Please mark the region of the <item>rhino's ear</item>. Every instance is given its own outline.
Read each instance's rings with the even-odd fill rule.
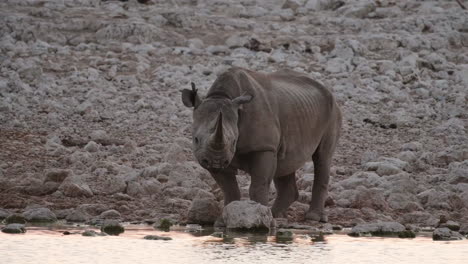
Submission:
[[[197,90],[194,83],[193,82],[191,83],[192,89],[192,90],[187,89],[183,89],[182,92],[182,100],[183,104],[187,107],[192,107],[196,108],[201,102],[201,100],[199,96],[198,95]]]
[[[237,106],[241,109],[243,104],[248,103],[249,103],[253,98],[254,97],[246,93],[244,93],[244,94],[240,96],[233,99],[232,102],[233,104]]]

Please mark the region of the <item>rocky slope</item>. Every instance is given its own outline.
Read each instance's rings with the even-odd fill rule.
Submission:
[[[147,3],[91,0],[30,0],[24,1],[4,0],[0,5],[0,207],[12,212],[22,212],[38,206],[51,208],[59,218],[86,221],[110,209],[116,209],[124,220],[137,220],[164,217],[185,222],[193,199],[203,199],[212,206],[212,200],[220,201],[223,197],[211,177],[192,158],[190,133],[191,111],[181,104],[179,89],[189,88],[191,80],[204,92],[219,74],[233,65],[268,72],[284,67],[307,73],[334,90],[345,117],[343,136],[335,156],[330,198],[327,209],[332,223],[351,224],[379,220],[421,225],[435,225],[442,214],[449,219],[468,223],[468,13],[454,1],[427,1],[245,0],[239,1],[217,0],[152,0]],[[313,166],[309,162],[297,175],[301,196],[288,212],[290,221],[302,221],[310,196]],[[247,196],[249,178],[239,174],[243,195]]]

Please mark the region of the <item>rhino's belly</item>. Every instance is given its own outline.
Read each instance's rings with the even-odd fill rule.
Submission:
[[[294,172],[303,166],[305,162],[310,161],[315,150],[320,142],[320,137],[314,137],[311,132],[310,138],[302,140],[299,142],[294,142],[294,140],[289,140],[289,144],[285,143],[285,148],[282,152],[278,153],[277,167],[276,176],[279,177],[287,175]]]

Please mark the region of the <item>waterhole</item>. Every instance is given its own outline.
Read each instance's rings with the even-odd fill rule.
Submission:
[[[78,233],[84,230],[56,228],[29,228],[25,234],[15,235],[0,233],[1,263],[16,264],[47,264],[64,263],[71,264],[110,263],[114,264],[159,263],[243,263],[247,264],[262,263],[325,263],[329,264],[340,263],[422,263],[427,264],[452,263],[468,263],[468,241],[438,242],[424,236],[419,236],[413,239],[383,238],[355,238],[342,234],[327,235],[323,242],[313,242],[305,231],[294,231],[294,237],[292,241],[279,243],[274,236],[256,234],[231,234],[229,239],[217,238],[206,234],[210,231],[190,233],[181,231],[162,232],[146,227],[126,227],[126,232],[119,236],[85,237]],[[170,236],[173,240],[165,241],[143,240],[146,235]],[[72,235],[62,235],[65,230]]]

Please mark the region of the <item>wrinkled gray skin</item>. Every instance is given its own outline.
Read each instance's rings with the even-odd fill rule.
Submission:
[[[202,166],[209,171],[223,192],[225,205],[241,198],[236,176],[238,169],[245,171],[252,177],[249,192],[251,199],[264,205],[268,204],[269,186],[273,180],[277,191],[277,196],[272,207],[273,217],[285,217],[286,210],[299,197],[294,173],[307,161],[313,159],[315,176],[310,207],[306,215],[307,219],[326,222],[327,218],[324,212],[324,204],[328,194],[329,175],[332,156],[340,134],[341,126],[341,112],[331,92],[322,85],[303,74],[289,70],[283,70],[268,74],[255,72],[240,68],[232,68],[219,76],[207,93],[206,98],[201,98],[192,83],[192,90],[184,89],[182,93],[182,100],[185,106],[194,108],[193,117],[193,148],[195,157]]]

